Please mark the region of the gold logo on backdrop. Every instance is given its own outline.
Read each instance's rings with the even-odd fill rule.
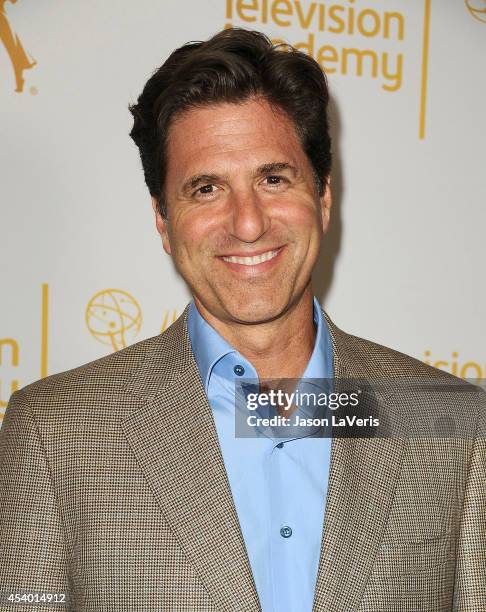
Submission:
[[[479,21],[486,23],[486,0],[465,0],[466,6],[473,17]]]
[[[125,291],[118,289],[106,289],[95,294],[87,304],[85,316],[86,324],[92,336],[102,343],[111,346],[114,351],[127,347],[140,330],[142,322],[142,312],[140,306],[134,297]]]
[[[12,367],[19,367],[19,344],[14,338],[0,338],[0,366],[6,365]],[[10,389],[5,391],[3,376],[3,373],[0,381],[0,428],[3,418],[4,410],[7,406],[11,393],[12,394],[19,389],[19,379],[9,379]],[[4,363],[4,357],[11,357],[5,365]],[[7,394],[5,400],[3,393]]]
[[[273,43],[288,43],[314,58],[327,73],[353,78],[373,78],[382,90],[393,93],[401,90],[405,77],[405,48],[406,30],[408,37],[420,35],[417,28],[406,28],[406,11],[397,11],[391,2],[368,2],[369,6],[361,6],[354,0],[335,0],[331,3],[321,0],[251,0],[225,0],[225,28],[243,25],[247,27],[281,32],[282,37],[272,38]],[[423,0],[423,25],[421,34],[421,70],[408,71],[408,73],[420,74],[419,139],[425,139],[430,17],[431,0]],[[285,28],[292,28],[292,32],[300,31],[299,40],[286,41]],[[402,2],[404,10],[408,3]],[[415,38],[418,45],[420,38]],[[469,0],[476,3],[480,0]]]
[[[163,333],[171,324],[175,322],[178,317],[178,314],[176,309],[171,310],[173,311],[168,310],[164,310],[163,319],[161,328],[160,333]]]
[[[479,362],[470,360],[465,362],[456,350],[444,359],[444,356],[438,357],[433,354],[431,350],[425,350],[424,355],[425,359],[423,359],[424,363],[425,363],[439,369],[449,372],[455,376],[465,379],[479,381],[482,379],[486,378],[486,364],[483,365]]]
[[[12,29],[5,11],[5,5],[8,0],[0,0],[0,39],[5,47],[11,61],[15,77],[16,85],[15,92],[23,92],[24,83],[23,72],[35,66],[36,62],[32,57],[30,60],[27,54],[18,35]],[[9,0],[14,4],[18,0]],[[34,93],[34,88],[31,92]]]

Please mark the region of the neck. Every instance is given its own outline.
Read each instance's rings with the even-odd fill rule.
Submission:
[[[313,296],[310,284],[297,303],[290,308],[280,316],[270,321],[253,325],[222,321],[212,315],[197,300],[196,304],[201,314],[212,327],[255,367],[260,379],[279,378],[301,378],[310,359],[314,346],[316,334],[316,327],[313,320]]]

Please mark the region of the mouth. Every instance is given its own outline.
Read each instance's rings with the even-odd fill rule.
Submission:
[[[273,259],[279,254],[283,247],[280,247],[274,250],[270,250],[256,255],[248,256],[238,256],[236,255],[222,256],[221,259],[229,263],[233,264],[237,264],[245,266],[255,266],[260,265]]]

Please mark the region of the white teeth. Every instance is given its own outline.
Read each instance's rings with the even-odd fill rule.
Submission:
[[[239,257],[235,256],[223,257],[223,260],[228,262],[241,264],[249,266],[259,264],[269,260],[275,257],[279,251],[275,250],[276,251],[269,251],[265,253],[256,256],[246,257]]]

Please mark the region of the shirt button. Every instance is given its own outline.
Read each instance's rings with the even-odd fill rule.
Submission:
[[[285,538],[287,538],[291,537],[292,533],[292,529],[288,526],[283,526],[280,530],[280,535]]]
[[[243,366],[241,365],[235,365],[233,369],[234,373],[238,376],[242,376],[245,372],[245,370]]]
[[[284,445],[282,441],[280,444],[279,442],[276,446],[276,448],[280,448],[279,449],[283,448]]]

